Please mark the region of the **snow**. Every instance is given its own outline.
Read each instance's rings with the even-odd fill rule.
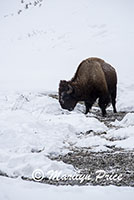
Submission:
[[[19,178],[15,179],[8,179],[0,176],[0,199],[26,199],[27,197],[34,199],[40,197],[40,199],[47,197],[46,199],[59,198],[59,191],[61,198],[86,199],[99,199],[113,198],[124,199],[132,199],[134,191],[130,188],[116,187],[111,186],[107,187],[58,187],[43,185],[35,183],[24,182],[20,178],[21,176],[32,177],[32,172],[36,169],[41,169],[46,176],[47,172],[53,169],[60,170],[64,173],[71,174],[75,173],[74,166],[57,161],[52,161],[49,156],[63,155],[77,148],[89,148],[92,152],[105,151],[109,150],[106,146],[113,146],[123,148],[126,150],[133,150],[134,132],[134,100],[134,80],[133,76],[134,72],[134,61],[133,57],[134,47],[134,27],[132,25],[134,2],[130,0],[112,0],[108,1],[104,0],[84,0],[65,1],[59,0],[54,1],[50,0],[42,1],[41,6],[34,6],[34,0],[31,0],[32,4],[29,9],[25,9],[25,5],[30,0],[25,0],[23,5],[20,1],[14,0],[6,0],[0,2],[0,56],[0,146],[0,172],[5,173],[9,176]],[[91,56],[100,57],[115,67],[118,75],[118,86],[117,107],[118,111],[125,111],[130,112],[120,121],[116,121],[110,124],[115,128],[109,128],[97,119],[91,114],[85,116],[83,113],[84,109],[83,105],[78,105],[73,112],[62,110],[57,100],[48,96],[52,91],[57,92],[59,81],[63,79],[67,80],[72,78],[79,63],[84,59]],[[23,11],[18,15],[19,9]],[[88,134],[85,132],[92,131]]]
[[[3,105],[0,116],[0,128],[1,126],[0,135],[1,138],[0,143],[0,159],[1,163],[0,170],[10,176],[26,176],[31,177],[33,170],[37,168],[41,168],[45,173],[50,169],[53,168],[53,163],[57,164],[57,168],[63,166],[62,168],[64,171],[69,168],[73,171],[74,169],[60,162],[52,161],[46,157],[49,155],[53,155],[64,154],[70,151],[73,146],[87,146],[94,145],[96,138],[92,137],[91,142],[89,142],[90,138],[88,139],[82,138],[85,140],[85,144],[80,145],[83,141],[79,135],[81,133],[89,130],[102,131],[107,130],[107,127],[96,119],[94,118],[87,118],[84,114],[79,112],[77,109],[71,113],[67,111],[63,111],[60,106],[57,100],[45,95],[38,94],[30,94],[22,92],[24,94],[16,94],[6,95],[6,98],[1,100],[1,104]],[[100,143],[100,139],[98,142]]]
[[[134,63],[133,59],[134,43],[133,35],[134,29],[131,23],[131,19],[133,19],[133,9],[134,3],[130,0],[126,1],[116,0],[107,2],[106,0],[101,0],[101,6],[98,0],[68,1],[57,0],[53,2],[48,0],[43,2],[41,7],[30,8],[26,10],[23,4],[21,4],[16,0],[5,0],[0,7],[0,23],[1,27],[0,38],[1,44],[0,51],[1,56],[0,65],[2,69],[0,76],[1,83],[0,86],[1,89],[40,89],[56,91],[59,83],[59,79],[70,79],[73,75],[79,63],[84,59],[88,57],[94,56],[102,58],[114,66],[118,73],[119,83],[124,83],[122,89],[126,83],[130,85],[133,83],[133,67]],[[18,16],[17,12],[20,8],[24,11]],[[14,16],[9,15],[13,12]],[[7,18],[3,16],[8,15]],[[128,100],[130,98],[126,96]]]
[[[115,141],[113,143],[116,147],[120,147],[125,149],[132,150],[134,148],[133,144],[134,140],[134,113],[129,113],[120,121],[116,120],[115,122],[111,123],[113,125],[117,127],[121,127],[118,129],[116,128],[112,130],[109,130],[107,136],[106,134],[106,138],[110,139],[114,139]]]
[[[18,179],[17,180],[0,177],[0,189],[1,187],[0,194],[0,199],[3,200],[7,200],[5,199],[12,200],[18,199],[22,200],[26,199],[31,199],[35,200],[38,199],[43,200],[44,198],[48,200],[57,199],[66,199],[64,200],[71,199],[75,199],[79,200],[81,199],[88,200],[90,197],[92,200],[101,199],[105,200],[110,199],[108,200],[117,199],[125,200],[127,199],[132,200],[134,195],[134,191],[133,188],[129,187],[121,187],[109,186],[105,187],[95,186],[97,187],[91,186],[81,186],[83,187],[75,186],[65,186],[67,187],[60,186],[58,187],[54,186],[50,186],[38,183],[26,182],[23,181]]]
[[[121,126],[125,127],[134,126],[134,113],[130,113],[126,114],[126,116],[122,119],[124,120],[120,121],[116,120],[115,122],[111,123],[116,126]]]
[[[119,82],[118,91],[117,106],[117,108],[121,111],[134,111],[134,100],[133,102],[134,96],[134,86],[133,82],[134,84],[134,78],[132,81],[130,78],[130,81],[128,77],[128,79],[124,78],[124,81],[120,83]],[[132,73],[133,73],[132,69],[131,72]]]
[[[110,129],[102,122],[95,118],[90,114],[86,115],[82,112],[83,106],[78,105],[73,112],[70,112],[62,109],[59,104],[58,100],[48,96],[47,94],[39,93],[30,93],[26,92],[20,93],[9,93],[3,92],[1,95],[0,106],[1,104],[0,125],[1,129],[0,132],[0,163],[1,161],[0,170],[10,176],[16,177],[21,176],[32,177],[32,172],[36,169],[42,169],[46,176],[48,171],[54,168],[58,170],[64,171],[62,172],[75,173],[75,169],[71,165],[67,165],[61,162],[53,161],[48,158],[49,155],[54,156],[61,154],[62,156],[76,148],[90,148],[93,152],[110,150],[106,146],[116,146],[131,150],[133,149],[134,131],[134,114],[130,113],[125,116],[122,121],[116,121],[110,124],[120,128]],[[87,134],[88,130],[91,132]],[[114,142],[110,139],[114,139]]]

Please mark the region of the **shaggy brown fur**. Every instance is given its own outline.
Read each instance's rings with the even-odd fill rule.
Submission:
[[[86,113],[88,113],[89,109],[90,109],[98,97],[99,99],[99,105],[102,111],[102,113],[103,117],[106,113],[106,108],[110,101],[112,101],[113,109],[115,113],[116,111],[116,106],[115,108],[116,98],[116,92],[117,78],[116,73],[114,68],[103,60],[98,58],[88,58],[80,63],[76,72],[73,78],[69,81],[61,81],[59,87],[59,101],[62,108],[70,110],[73,110],[78,101],[84,101],[85,103],[86,109]]]

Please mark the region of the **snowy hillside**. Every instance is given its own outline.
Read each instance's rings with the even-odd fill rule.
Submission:
[[[126,3],[126,0],[111,0],[108,2],[105,0],[101,0],[101,4],[98,0],[78,0],[70,1],[56,0],[54,1],[50,0],[42,1],[42,6],[29,6],[29,9],[25,9],[25,5],[30,0],[25,0],[23,4],[20,0],[7,0],[1,1],[0,12],[0,24],[1,28],[0,35],[0,42],[1,40],[0,51],[1,56],[0,65],[2,70],[0,74],[0,88],[31,89],[39,89],[56,91],[59,83],[59,79],[70,79],[73,75],[79,63],[84,59],[88,57],[94,56],[102,58],[113,65],[117,70],[120,84],[124,84],[121,88],[127,87],[129,89],[133,83],[133,74],[132,72],[134,64],[133,58],[134,46],[134,40],[133,36],[134,32],[134,28],[132,25],[134,1],[128,0]],[[23,11],[19,15],[18,13],[19,9]],[[31,0],[32,4],[35,0]]]
[[[43,195],[47,195],[49,199],[53,199],[54,195],[58,198],[57,190],[55,186],[48,186],[47,184],[27,183],[22,179],[28,180],[33,180],[33,174],[34,170],[39,169],[43,171],[43,179],[39,182],[57,185],[88,185],[87,188],[75,186],[73,190],[70,186],[58,187],[62,197],[68,194],[69,198],[74,195],[74,198],[78,199],[79,190],[83,191],[83,199],[89,199],[90,193],[93,199],[98,199],[98,195],[103,199],[107,198],[107,192],[119,196],[121,192],[123,194],[118,199],[126,199],[127,194],[131,200],[134,193],[131,188],[125,188],[118,189],[118,186],[134,186],[134,171],[133,173],[134,162],[134,80],[133,76],[134,72],[134,62],[133,58],[134,46],[134,27],[132,23],[134,6],[134,2],[130,0],[112,0],[108,1],[104,0],[70,0],[66,1],[60,0],[6,0],[0,2],[0,56],[0,155],[0,188],[0,199],[24,199],[26,194],[33,192],[33,199],[40,195],[41,200]],[[108,62],[115,67],[118,75],[118,79],[117,114],[113,114],[110,106],[108,109],[108,117],[102,118],[98,107],[94,106],[92,110],[88,115],[84,115],[85,108],[83,104],[78,104],[72,113],[62,109],[57,98],[58,85],[60,80],[64,79],[68,80],[71,79],[76,70],[79,63],[84,59],[92,56],[101,58]],[[78,175],[81,170],[83,174],[90,173],[94,175],[97,170],[105,170],[108,174],[117,172],[123,176],[121,181],[117,182],[107,178],[96,180],[85,181],[81,184],[79,180],[70,182],[70,180],[65,183],[62,179],[58,183],[49,179],[49,173],[52,170],[62,171],[61,175]],[[7,195],[11,183],[13,191],[17,184],[19,192],[24,194],[21,198],[11,192]],[[117,186],[101,187],[99,186],[89,187],[89,185],[112,185]],[[52,196],[42,190],[42,188],[49,189]],[[97,195],[93,196],[94,190]]]

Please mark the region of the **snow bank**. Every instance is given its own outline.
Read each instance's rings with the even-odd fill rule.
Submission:
[[[134,126],[134,113],[130,113],[126,114],[127,115],[123,118],[124,119],[120,121],[116,120],[115,122],[111,123],[112,124],[116,126],[126,127],[133,126]]]
[[[133,146],[134,142],[134,113],[128,113],[121,121],[115,120],[117,121],[110,123],[115,126],[117,127],[114,129],[109,130],[106,136],[104,137],[110,140],[113,140],[112,144],[116,146],[117,147],[118,147],[130,150],[134,149],[134,144]]]
[[[42,169],[46,173],[53,168],[61,170],[65,173],[66,171],[74,173],[74,168],[61,162],[53,161],[48,158],[48,155],[55,156],[60,154],[64,154],[76,148],[88,148],[92,151],[106,151],[108,150],[107,146],[112,146],[114,145],[119,147],[133,149],[134,131],[134,114],[132,113],[127,114],[122,121],[115,121],[112,125],[116,126],[116,129],[110,129],[90,114],[88,116],[84,115],[80,110],[84,106],[77,106],[73,112],[71,112],[61,109],[58,101],[42,93],[32,93],[25,92],[21,93],[1,93],[0,106],[1,104],[0,123],[1,130],[0,131],[0,170],[4,173],[6,173],[11,176],[26,176],[31,177],[33,171],[37,168]]]
[[[106,131],[107,127],[96,119],[87,117],[82,113],[80,113],[77,109],[71,113],[67,111],[62,110],[57,100],[50,97],[46,95],[38,93],[28,93],[26,92],[22,94],[17,93],[7,94],[1,94],[1,98],[0,105],[1,103],[0,124],[1,129],[0,132],[0,170],[4,173],[6,173],[11,176],[26,176],[31,177],[33,170],[37,168],[42,169],[45,173],[51,169],[55,168],[63,170],[64,174],[66,170],[73,173],[74,169],[72,166],[66,165],[62,162],[52,161],[46,156],[51,155],[55,155],[67,153],[76,147],[94,146],[97,142],[93,136],[88,138],[81,138],[80,134],[90,130],[93,130],[97,132],[102,131]],[[98,140],[98,147],[103,141]],[[85,145],[83,142],[84,139]]]
[[[50,170],[54,168],[58,170],[63,170],[63,172],[74,173],[75,169],[71,166],[61,162],[53,161],[48,158],[48,155],[55,156],[60,154],[64,154],[76,148],[87,148],[93,151],[106,151],[108,150],[107,146],[116,146],[128,149],[133,149],[134,131],[134,114],[132,113],[127,114],[122,121],[115,121],[112,125],[116,126],[116,129],[110,129],[90,114],[87,116],[82,113],[83,107],[78,105],[73,112],[71,112],[61,109],[58,101],[43,93],[30,93],[26,92],[20,93],[7,93],[1,93],[0,104],[0,128],[1,126],[0,135],[0,170],[10,176],[26,176],[31,177],[33,170],[38,169],[36,168],[42,169],[45,174]]]

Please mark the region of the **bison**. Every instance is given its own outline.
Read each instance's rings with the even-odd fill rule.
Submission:
[[[67,110],[72,111],[76,105],[79,101],[84,101],[86,109],[85,115],[86,114],[87,114],[96,100],[99,99],[98,103],[100,108],[101,108],[102,113],[102,117],[106,115],[106,108],[111,101],[112,104],[114,113],[116,113],[116,101],[117,81],[117,77],[115,69],[109,64],[107,63],[103,60],[99,58],[88,58],[80,63],[76,72],[73,78],[69,81],[61,80],[59,86],[59,101],[62,108]]]

